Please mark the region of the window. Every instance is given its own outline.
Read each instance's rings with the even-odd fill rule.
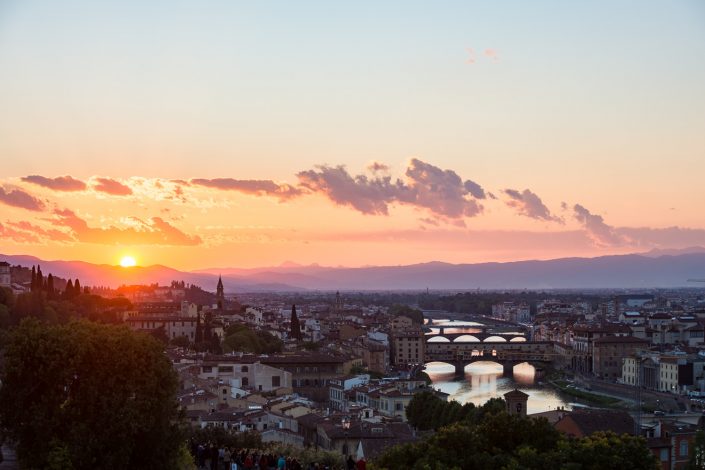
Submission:
[[[248,377],[243,377],[241,380],[242,386],[247,386],[249,385],[249,381]]]
[[[242,366],[241,368],[241,372],[248,372],[249,370],[248,366]]]
[[[661,449],[660,452],[660,461],[665,462],[669,461],[669,455],[668,449]]]
[[[211,373],[212,371],[212,367],[210,366],[203,366],[202,368],[202,372],[205,373]]]
[[[688,441],[686,440],[682,440],[680,443],[680,456],[682,457],[686,457],[688,454]]]
[[[272,387],[280,387],[280,376],[272,376]]]
[[[233,366],[219,366],[218,368],[218,372],[223,373],[232,373],[233,371]]]

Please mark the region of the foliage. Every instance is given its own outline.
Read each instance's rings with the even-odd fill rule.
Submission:
[[[283,348],[283,342],[269,332],[260,330],[255,331],[242,324],[230,325],[226,331],[223,343],[223,348],[225,352],[237,351],[257,353],[258,354],[268,354],[281,352]]]
[[[416,324],[421,325],[424,323],[424,319],[422,311],[411,307],[407,305],[399,304],[394,304],[389,307],[388,313],[394,317],[399,316],[405,316],[409,318]]]
[[[182,348],[189,348],[191,344],[191,343],[188,337],[184,335],[182,335],[172,339],[170,342],[173,345]]]
[[[691,458],[686,469],[691,470],[705,470],[705,432],[702,430],[698,430],[696,434],[691,454]]]
[[[431,391],[424,391],[414,395],[406,409],[406,415],[409,423],[420,430],[436,430],[444,426],[459,422],[478,423],[485,415],[501,413],[507,408],[503,398],[493,398],[480,407],[476,407],[473,403],[467,403],[463,405],[456,401],[445,401],[439,398]]]
[[[56,325],[49,325],[30,318],[11,331],[5,350],[5,365],[0,392],[0,425],[7,436],[17,442],[17,455],[24,468],[48,468],[52,465],[63,465],[68,461],[74,468],[168,468],[177,457],[179,447],[183,442],[179,411],[175,396],[178,387],[176,376],[159,343],[147,335],[132,332],[127,328],[77,321]]]
[[[477,424],[456,423],[441,429],[427,440],[394,447],[383,453],[375,462],[375,469],[523,469],[606,470],[613,469],[618,470],[657,469],[656,461],[646,446],[644,439],[626,435],[618,436],[613,433],[598,433],[582,439],[566,439],[544,419],[523,418],[502,413],[487,415]]]
[[[603,469],[630,470],[656,468],[656,460],[647,448],[645,439],[626,435],[618,436],[613,433],[596,433],[583,439],[569,439],[562,435],[545,419],[524,418],[507,414],[504,399],[492,399],[479,408],[471,404],[460,405],[457,401],[445,402],[429,392],[415,394],[405,411],[410,424],[421,430],[438,430],[429,439],[394,447],[384,452],[375,462],[375,468],[384,469],[531,469],[598,470]]]

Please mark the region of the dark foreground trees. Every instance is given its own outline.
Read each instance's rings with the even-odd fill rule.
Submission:
[[[24,468],[178,468],[177,460],[182,456],[184,441],[175,394],[177,389],[177,378],[159,343],[149,336],[132,332],[124,327],[101,325],[83,321],[51,326],[29,318],[12,332],[6,344],[0,396],[0,423],[6,435],[16,441],[18,457]]]
[[[375,469],[422,469],[427,470],[444,469],[473,470],[510,469],[541,470],[553,469],[568,470],[653,470],[657,468],[655,459],[646,446],[645,439],[626,435],[618,436],[613,433],[597,433],[581,439],[569,439],[560,433],[545,419],[522,418],[506,414],[498,399],[480,407],[466,406],[444,402],[429,394],[420,394],[415,396],[407,409],[409,421],[418,423],[433,420],[432,414],[445,416],[434,421],[442,426],[432,437],[422,441],[391,448],[375,461]],[[434,428],[433,424],[426,429]]]

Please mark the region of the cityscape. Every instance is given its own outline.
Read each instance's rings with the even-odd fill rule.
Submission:
[[[705,200],[705,4],[692,0],[647,4],[632,2],[369,2],[113,1],[0,2],[0,399],[0,470],[34,469],[329,470],[619,469],[705,470],[705,216],[699,202]]]

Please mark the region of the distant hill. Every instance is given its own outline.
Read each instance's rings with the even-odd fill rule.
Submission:
[[[13,265],[20,265],[29,267],[39,264],[45,274],[51,273],[59,277],[75,279],[79,278],[83,286],[106,286],[115,288],[121,285],[150,284],[157,283],[161,285],[169,285],[174,280],[197,285],[208,291],[215,291],[218,278],[217,274],[184,272],[175,269],[160,265],[126,268],[104,264],[94,264],[81,261],[49,261],[26,255],[6,255],[0,254],[0,261],[6,261]],[[226,292],[293,291],[300,290],[300,288],[275,282],[258,282],[236,276],[222,276]]]
[[[566,258],[542,261],[537,260],[499,263],[457,264],[434,262],[402,266],[388,266],[353,268],[310,266],[301,266],[290,263],[275,267],[242,269],[238,268],[212,268],[196,272],[184,272],[158,265],[125,269],[118,266],[98,265],[77,261],[45,261],[29,256],[12,256],[0,255],[0,260],[23,265],[41,264],[43,271],[67,278],[79,277],[83,285],[107,285],[113,287],[123,284],[148,284],[157,282],[166,286],[174,279],[198,285],[207,290],[214,290],[220,272],[227,292],[239,292],[292,291],[306,289],[335,290],[405,290],[430,288],[455,290],[490,289],[515,289],[661,287],[696,287],[700,285],[686,282],[692,278],[705,278],[705,252],[694,251],[686,254],[638,254],[589,258]]]

